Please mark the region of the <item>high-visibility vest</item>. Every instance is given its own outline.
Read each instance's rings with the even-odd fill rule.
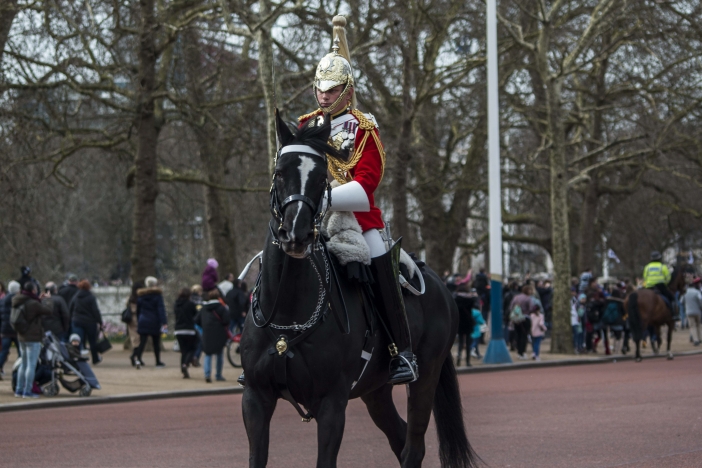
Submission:
[[[643,273],[644,283],[644,287],[649,288],[662,283],[667,285],[670,280],[670,274],[668,268],[660,262],[655,261],[648,264],[645,268]]]

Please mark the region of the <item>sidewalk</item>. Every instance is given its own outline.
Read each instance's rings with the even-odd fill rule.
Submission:
[[[190,367],[191,379],[183,379],[180,370],[180,353],[172,351],[174,342],[164,342],[166,350],[161,352],[161,359],[166,364],[166,368],[156,369],[154,353],[144,353],[143,358],[146,365],[138,370],[131,366],[129,358],[131,351],[122,351],[122,344],[114,344],[113,348],[103,356],[103,360],[100,364],[92,366],[102,389],[93,391],[90,397],[82,398],[61,387],[58,396],[50,398],[42,397],[36,400],[19,399],[14,397],[11,387],[11,367],[17,356],[14,346],[6,364],[4,380],[0,382],[0,406],[46,400],[75,399],[94,399],[102,397],[154,392],[164,392],[234,388],[240,388],[236,381],[242,370],[231,366],[224,355],[223,377],[228,381],[205,383],[203,367],[196,368]],[[216,358],[214,358],[213,367],[215,367]]]
[[[10,406],[34,404],[64,404],[72,403],[79,404],[102,401],[161,398],[168,397],[172,393],[180,395],[195,395],[210,392],[234,393],[242,390],[235,382],[242,370],[232,367],[225,358],[223,374],[227,381],[221,382],[205,383],[202,368],[190,368],[191,379],[183,379],[179,369],[180,353],[172,351],[173,342],[165,342],[166,350],[160,354],[166,368],[156,370],[153,353],[145,353],[143,357],[146,365],[139,370],[131,366],[129,359],[130,351],[122,351],[122,344],[115,344],[112,350],[104,355],[103,362],[92,367],[103,389],[94,391],[90,397],[82,398],[61,387],[59,395],[51,398],[43,397],[35,400],[19,399],[15,398],[11,389],[11,364],[17,357],[14,347],[5,366],[5,380],[0,381],[0,412]],[[542,344],[542,362],[538,363],[531,360],[519,362],[515,353],[511,353],[513,365],[483,365],[482,360],[471,359],[472,368],[463,367],[463,358],[458,373],[468,373],[556,365],[571,365],[598,362],[608,362],[617,356],[604,356],[602,342],[599,354],[573,355],[549,354],[550,340],[546,339]],[[689,335],[688,330],[673,333],[672,351],[676,353],[702,352],[702,347],[694,347],[688,340]],[[652,352],[649,346],[641,351],[644,357],[651,356]],[[665,340],[660,354],[665,355]],[[454,360],[458,347],[454,346],[453,354]],[[480,352],[485,353],[486,347],[481,345]],[[529,357],[532,349],[529,345],[528,353]],[[633,353],[626,355],[631,357]]]

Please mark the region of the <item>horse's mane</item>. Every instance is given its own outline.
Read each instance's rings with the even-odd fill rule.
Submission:
[[[333,146],[329,142],[328,138],[330,130],[330,124],[327,122],[317,126],[317,118],[311,118],[301,127],[288,126],[293,136],[293,140],[289,144],[295,144],[306,145],[321,153],[337,158],[342,158],[341,153]]]

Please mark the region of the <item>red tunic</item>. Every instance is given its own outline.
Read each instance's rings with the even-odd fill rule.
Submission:
[[[353,212],[363,232],[372,229],[384,229],[381,210],[375,205],[374,198],[374,192],[382,179],[384,167],[380,152],[375,140],[372,135],[368,135],[360,158],[357,162],[355,166],[350,169],[347,174],[347,181],[353,180],[359,183],[366,193],[368,197],[370,208],[370,212]],[[362,142],[367,131],[374,131],[379,141],[379,133],[377,127],[372,130],[364,130],[357,126],[355,136],[354,151],[357,151]],[[321,110],[312,114],[309,114],[300,119],[300,126],[316,115],[321,115]],[[354,116],[354,120],[358,126],[358,121]]]

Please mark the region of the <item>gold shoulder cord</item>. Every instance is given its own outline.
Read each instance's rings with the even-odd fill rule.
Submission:
[[[373,131],[376,127],[372,121],[366,118],[364,114],[356,109],[352,109],[351,113],[356,117],[359,122],[359,128],[365,132],[357,149],[348,162],[344,162],[330,156],[328,156],[328,169],[331,174],[341,185],[353,180],[349,174],[348,179],[344,175],[357,164],[361,157],[369,135],[372,135],[380,154],[381,160],[381,181],[384,174],[384,170],[386,159],[386,154],[377,133]]]
[[[318,109],[310,113],[298,117],[298,121],[300,122],[306,119],[312,118],[313,117],[317,115],[321,112],[321,109],[319,107]]]

